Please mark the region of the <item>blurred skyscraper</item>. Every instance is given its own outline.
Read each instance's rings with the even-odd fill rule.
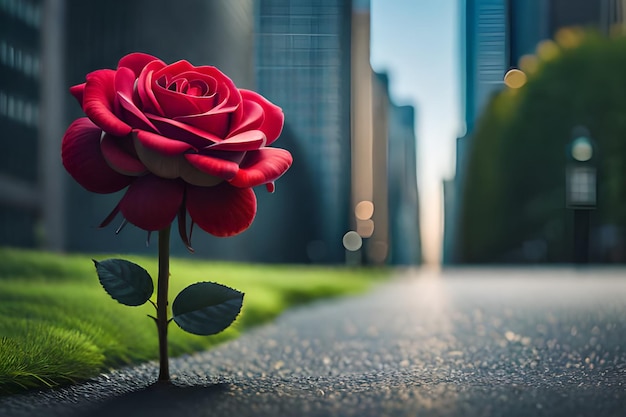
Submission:
[[[460,19],[461,81],[461,113],[465,130],[457,140],[454,191],[455,197],[453,201],[447,198],[444,202],[444,217],[443,264],[457,262],[456,255],[457,250],[455,246],[458,223],[459,205],[463,197],[464,187],[463,183],[474,125],[489,98],[501,88],[503,76],[508,66],[508,50],[507,33],[508,29],[507,6],[508,0],[461,0],[459,11]],[[447,183],[448,192],[452,184]]]
[[[415,110],[413,106],[407,105],[397,105],[391,102],[389,112],[389,151],[388,181],[390,250],[389,263],[396,265],[412,265],[421,263],[422,259],[419,200],[416,171],[417,167],[417,155],[415,131]]]
[[[391,99],[389,93],[389,80],[386,73],[372,73],[373,77],[372,96],[372,106],[371,110],[373,122],[372,155],[372,161],[371,174],[373,179],[372,187],[373,214],[371,218],[373,229],[365,247],[366,261],[375,264],[382,264],[387,260],[390,251],[389,208],[389,165],[390,139],[389,135]]]
[[[374,103],[373,90],[374,79],[370,61],[370,30],[371,22],[369,2],[363,1],[354,3],[352,21],[351,70],[351,151],[352,165],[351,170],[352,180],[351,199],[350,226],[361,238],[365,239],[365,245],[355,255],[364,261],[368,261],[367,257],[362,255],[368,248],[368,239],[372,237],[376,227],[373,217],[377,209],[374,199],[374,175],[373,170],[374,160],[373,156],[374,146],[374,124],[386,123],[386,116],[382,114],[374,115],[373,110]]]
[[[626,11],[626,1],[622,0],[508,0],[509,30],[509,44],[508,65],[516,68],[521,57],[526,54],[533,54],[538,43],[543,40],[553,38],[560,28],[571,26],[590,27],[608,34],[616,24],[623,24]]]
[[[256,33],[256,70],[259,92],[283,108],[288,128],[300,155],[295,159],[294,168],[311,178],[308,189],[285,191],[285,198],[297,199],[297,223],[289,226],[289,240],[294,239],[303,246],[296,259],[317,262],[341,262],[344,258],[342,237],[349,227],[348,220],[350,185],[350,100],[351,0],[259,0]]]
[[[443,263],[454,263],[459,261],[455,245],[458,231],[458,216],[463,199],[465,175],[468,157],[472,147],[472,135],[475,124],[490,97],[502,88],[504,75],[508,69],[518,66],[523,55],[534,53],[537,46],[541,41],[553,38],[560,28],[571,26],[591,27],[608,34],[615,25],[624,25],[626,9],[626,1],[622,0],[460,0],[460,27],[462,115],[466,129],[462,136],[457,139],[455,177],[453,182],[446,182],[446,195],[454,194],[454,198],[446,198],[444,203],[445,219]]]
[[[42,2],[37,0],[29,1],[0,0],[0,105],[0,245],[34,246],[37,242],[36,230],[43,208],[43,203],[39,191],[39,175],[37,159],[40,155],[38,148],[40,97],[40,70],[42,49],[40,43],[42,24]]]
[[[501,87],[503,75],[507,68],[508,45],[507,40],[507,0],[465,0],[461,9],[461,15],[466,17],[462,22],[462,32],[463,40],[461,44],[462,56],[462,88],[465,92],[462,102],[463,107],[462,112],[468,136],[471,135],[477,118],[490,96]]]
[[[135,50],[152,54],[170,63],[183,58],[196,65],[215,65],[231,77],[240,88],[254,88],[284,109],[286,125],[276,146],[291,150],[295,164],[277,183],[277,193],[269,195],[262,186],[255,190],[259,201],[257,216],[251,227],[241,235],[224,239],[197,232],[192,237],[197,256],[219,259],[265,262],[345,262],[346,254],[341,237],[352,228],[372,238],[364,261],[410,263],[420,260],[415,151],[413,108],[398,107],[390,100],[386,76],[374,76],[369,61],[369,0],[253,0],[221,1],[185,0],[185,7],[167,0],[128,0],[123,7],[114,7],[106,0],[0,0],[0,71],[4,81],[0,88],[0,163],[0,244],[74,251],[103,252],[154,252],[143,244],[147,233],[129,225],[117,236],[114,225],[100,231],[96,227],[117,203],[124,191],[111,195],[97,195],[86,191],[73,181],[60,164],[60,142],[69,123],[84,114],[68,92],[69,86],[83,82],[86,74],[99,68],[115,68],[120,57]],[[376,206],[362,224],[358,221],[355,209],[360,200]],[[172,239],[172,252],[178,255],[187,253],[178,239]],[[400,243],[408,254],[393,249],[396,241]],[[359,225],[371,228],[369,236]],[[393,200],[387,195],[393,187]]]
[[[369,0],[260,0],[257,5],[257,79],[259,91],[283,108],[286,118],[286,133],[281,140],[294,152],[293,185],[288,173],[281,188],[287,188],[282,199],[291,201],[296,218],[285,219],[284,252],[289,247],[292,259],[316,262],[343,262],[346,256],[341,237],[352,228],[365,239],[362,260],[369,263],[384,263],[391,260],[390,222],[397,211],[388,198],[389,174],[390,124],[397,128],[396,119],[389,120],[392,108],[385,76],[375,77],[369,63],[370,9]],[[413,153],[413,161],[409,158],[407,180],[396,183],[407,193],[403,203],[414,204],[409,210],[415,215],[406,222],[412,224],[396,234],[399,241],[419,238],[417,199],[410,200],[417,192],[417,181],[410,182],[411,170],[415,179],[415,134],[407,140],[406,150]],[[419,244],[407,245],[407,250],[414,250],[413,257],[406,259],[406,263],[417,263],[421,257]],[[276,204],[288,204],[284,201],[272,198]],[[402,127],[392,132],[401,136]],[[408,233],[416,233],[413,237],[403,237]]]

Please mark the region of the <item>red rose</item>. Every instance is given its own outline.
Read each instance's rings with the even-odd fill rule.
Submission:
[[[286,172],[292,162],[291,154],[286,150],[268,147],[281,133],[284,120],[282,110],[255,92],[237,88],[232,81],[215,67],[207,66],[195,67],[185,60],[168,65],[149,54],[133,53],[121,58],[116,70],[104,69],[87,74],[85,83],[70,88],[88,117],[79,118],[71,124],[64,136],[62,146],[63,164],[72,177],[86,189],[98,193],[112,193],[129,186],[124,196],[103,225],[108,224],[119,210],[130,223],[148,231],[161,230],[169,225],[177,215],[183,228],[187,210],[194,223],[215,236],[232,236],[250,227],[256,212],[256,197],[251,187],[264,184],[273,192],[273,182]],[[186,241],[186,229],[181,234]]]

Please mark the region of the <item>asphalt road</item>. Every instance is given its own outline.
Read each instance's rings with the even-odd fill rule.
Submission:
[[[284,416],[626,416],[626,269],[465,269],[441,271],[400,271],[397,279],[363,296],[321,302],[288,312],[272,324],[257,329],[211,351],[175,359],[171,365],[176,385],[153,385],[157,372],[155,364],[115,371],[88,382],[63,389],[0,398],[0,416],[209,416],[213,417]]]

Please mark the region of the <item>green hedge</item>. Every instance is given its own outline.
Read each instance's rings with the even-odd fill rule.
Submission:
[[[566,262],[571,260],[572,214],[565,207],[565,177],[566,149],[571,140],[572,128],[581,125],[587,127],[599,150],[598,205],[593,214],[593,225],[614,225],[620,230],[626,225],[626,182],[624,176],[626,170],[626,37],[606,37],[587,32],[576,47],[560,47],[557,56],[539,61],[536,71],[530,74],[527,84],[519,90],[503,90],[489,102],[473,134],[460,219],[460,259],[465,262],[516,262],[531,261]],[[543,242],[545,253],[537,259],[523,255],[524,242]]]

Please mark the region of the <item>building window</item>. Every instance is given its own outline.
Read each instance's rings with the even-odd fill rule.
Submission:
[[[0,64],[21,72],[30,77],[35,78],[39,78],[39,68],[40,64],[39,59],[36,55],[15,47],[4,40],[0,40]]]
[[[39,110],[37,104],[28,100],[8,94],[0,90],[0,115],[29,127],[35,128],[38,126]]]
[[[0,10],[3,10],[10,15],[22,21],[28,25],[35,28],[39,28],[41,23],[41,10],[40,1],[12,0],[0,0]]]

